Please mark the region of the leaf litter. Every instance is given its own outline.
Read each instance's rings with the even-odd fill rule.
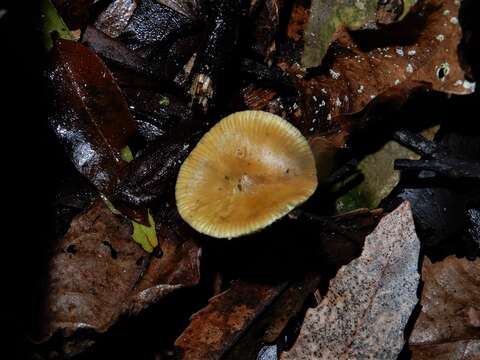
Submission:
[[[46,38],[85,55],[57,60],[60,76],[53,89],[58,123],[83,136],[86,143],[99,147],[93,153],[104,163],[92,162],[94,172],[75,164],[113,203],[134,218],[148,206],[156,223],[159,246],[150,255],[131,241],[132,224],[97,199],[73,220],[65,236],[62,231],[50,261],[49,284],[44,301],[42,339],[60,339],[60,356],[79,355],[96,343],[109,345],[108,334],[121,317],[152,313],[148,308],[175,306],[162,301],[182,288],[193,287],[201,293],[185,311],[197,311],[189,321],[178,319],[179,329],[165,329],[160,318],[156,323],[163,338],[141,346],[155,351],[156,358],[225,359],[266,358],[329,358],[397,357],[402,350],[415,358],[474,359],[478,354],[478,304],[474,290],[454,289],[466,295],[462,298],[443,294],[431,284],[437,274],[449,273],[449,284],[468,284],[474,263],[445,256],[444,246],[452,248],[452,235],[459,235],[463,254],[474,259],[479,250],[477,176],[470,176],[460,197],[442,202],[447,190],[457,195],[458,186],[447,181],[465,181],[464,171],[452,172],[456,165],[469,170],[479,158],[462,145],[443,121],[436,142],[456,147],[454,152],[438,151],[432,159],[413,148],[422,158],[400,147],[392,148],[387,135],[385,173],[373,170],[374,157],[359,166],[375,183],[371,188],[372,202],[362,201],[349,208],[385,206],[387,212],[374,232],[365,238],[377,224],[382,210],[363,210],[332,217],[330,186],[355,170],[343,161],[356,151],[350,140],[369,139],[368,131],[383,122],[421,92],[431,90],[462,95],[476,91],[469,72],[476,68],[462,57],[473,33],[463,22],[459,0],[386,1],[339,1],[319,2],[273,0],[217,4],[206,1],[114,1],[109,4],[82,0],[73,6],[63,1],[53,1],[69,26],[82,28],[74,33],[84,45],[54,38],[69,35],[65,25],[54,11],[49,12]],[[181,221],[171,200],[174,178],[179,166],[201,134],[225,114],[246,108],[271,111],[291,121],[308,139],[315,152],[322,186],[311,200],[278,225],[229,247],[195,233]],[[425,176],[437,183],[420,191],[444,195],[412,197],[412,211],[406,202],[397,208],[413,184],[423,182]],[[434,264],[425,258],[421,275],[426,284],[417,291],[419,243],[413,227],[412,212],[421,242]],[[113,99],[125,125],[108,127],[116,112],[101,114]],[[439,225],[430,234],[422,219],[422,210]],[[141,345],[132,337],[132,344],[115,344],[115,334],[109,352]],[[78,94],[85,97],[90,112],[87,117],[82,106],[74,106]],[[445,300],[445,304],[429,308],[430,294]],[[70,85],[60,79],[67,68],[74,69]],[[401,181],[388,197],[399,176],[392,168],[392,160],[401,171]],[[420,294],[422,312],[412,311]],[[123,156],[126,148],[132,154],[129,165]],[[83,58],[98,71],[82,67]],[[84,83],[77,95],[70,88]],[[333,301],[340,288],[343,301]],[[93,126],[82,120],[93,115]],[[100,68],[104,80],[94,78]],[[341,177],[329,177],[337,168]],[[97,103],[96,84],[102,101]],[[95,346],[85,354],[96,354]],[[409,318],[414,327],[405,326]],[[301,328],[298,340],[293,336]]]
[[[419,281],[418,262],[420,243],[416,234],[409,203],[405,203],[383,218],[373,232],[366,238],[364,249],[360,257],[341,268],[330,284],[327,294],[316,308],[308,310],[298,338],[292,349],[282,355],[282,359],[355,359],[372,358],[395,359],[402,349],[404,344],[403,331],[417,302],[417,289]]]

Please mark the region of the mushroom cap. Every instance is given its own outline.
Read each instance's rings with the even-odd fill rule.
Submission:
[[[291,124],[277,115],[261,111],[244,111],[231,114],[220,121],[208,132],[202,138],[181,166],[176,183],[176,201],[178,210],[182,218],[197,231],[218,238],[232,238],[248,234],[264,228],[285,215],[312,195],[317,186],[316,167],[314,157],[307,141],[300,132]]]

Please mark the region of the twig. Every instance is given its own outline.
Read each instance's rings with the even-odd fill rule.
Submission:
[[[401,170],[418,171],[427,170],[432,171],[439,175],[445,176],[454,179],[469,179],[480,180],[480,162],[476,161],[460,160],[459,159],[445,158],[446,159],[420,160],[397,159],[394,164],[395,170]]]
[[[393,138],[398,142],[419,154],[423,156],[431,156],[438,151],[438,146],[421,135],[408,131],[404,130],[402,131],[398,131],[393,134]]]

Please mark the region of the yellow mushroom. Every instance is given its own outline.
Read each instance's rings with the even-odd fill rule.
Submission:
[[[285,215],[312,195],[317,186],[315,160],[307,141],[293,125],[276,115],[260,111],[245,111],[232,114],[218,122],[209,132],[205,134],[181,166],[176,183],[176,201],[178,210],[182,218],[197,231],[218,238],[232,238],[248,234],[264,228]]]

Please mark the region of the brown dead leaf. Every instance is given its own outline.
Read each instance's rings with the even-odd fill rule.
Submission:
[[[480,360],[480,340],[464,340],[462,341],[456,341],[433,345],[423,345],[415,346],[412,350],[412,360],[428,360],[432,359],[439,360]]]
[[[300,280],[290,282],[288,286],[269,307],[269,309],[256,321],[254,325],[248,328],[244,335],[227,354],[225,360],[232,360],[255,359],[261,345],[275,342],[280,336],[286,327],[288,323],[293,317],[298,316],[303,308],[306,301],[318,287],[322,277],[317,273],[309,273]]]
[[[416,293],[418,285],[419,275],[417,271],[420,244],[415,232],[410,205],[406,201],[394,211],[382,219],[374,231],[366,239],[364,249],[360,257],[340,269],[335,278],[331,281],[328,293],[317,308],[308,310],[298,338],[291,350],[283,354],[282,359],[338,359],[371,358],[395,359],[403,347],[403,330],[417,301]]]
[[[41,342],[48,340],[55,333],[60,332],[65,339],[64,350],[70,356],[80,352],[93,343],[92,336],[77,342],[74,336],[78,330],[100,333],[107,331],[123,313],[134,314],[175,290],[183,287],[197,284],[200,276],[199,269],[200,248],[189,238],[185,238],[172,227],[161,220],[157,222],[158,239],[164,255],[158,257],[148,254],[132,241],[130,223],[121,217],[114,214],[99,200],[72,221],[70,228],[55,250],[50,263],[48,285],[45,302],[44,317],[40,337]]]
[[[337,122],[345,120],[342,116],[359,112],[376,97],[388,97],[391,91],[407,95],[398,100],[405,101],[410,91],[422,87],[454,94],[469,94],[473,92],[475,84],[468,81],[460,64],[457,52],[462,36],[462,30],[458,20],[459,1],[451,0],[425,0],[415,5],[407,16],[401,22],[388,25],[378,30],[364,30],[352,32],[342,29],[336,35],[336,40],[330,47],[321,67],[314,70],[313,74],[306,74],[298,63],[299,59],[292,59],[292,52],[285,51],[278,63],[279,67],[289,72],[302,90],[301,104],[302,116],[292,120],[306,136],[311,138],[339,127]],[[289,31],[290,37],[295,39],[300,32],[297,21],[290,22]]]
[[[275,284],[255,284],[236,280],[228,290],[211,299],[207,307],[194,314],[188,327],[175,342],[178,354],[178,359],[192,360],[197,359],[220,359],[239,339],[256,318],[268,308],[287,286],[286,282]]]
[[[249,268],[255,268],[257,262],[266,263],[280,279],[275,283],[256,283],[238,279],[227,291],[211,299],[208,305],[192,317],[190,324],[176,342],[180,359],[238,359],[253,358],[257,353],[259,345],[275,341],[286,327],[290,319],[300,313],[306,300],[318,287],[321,277],[318,272],[303,272],[295,279],[291,279],[293,273],[298,270],[298,259],[306,263],[313,262],[312,258],[324,265],[336,266],[347,263],[358,255],[366,235],[370,233],[378,222],[379,212],[362,209],[343,215],[330,218],[310,220],[298,214],[294,215],[293,223],[284,224],[291,230],[292,226],[298,226],[296,247],[293,248],[288,240],[288,249],[284,249],[280,238],[282,230],[270,235],[274,241],[270,244],[266,234],[262,234],[262,241],[267,245],[257,245],[253,253],[250,246],[230,250],[221,251],[222,257],[229,259],[233,256],[240,266],[245,264],[244,259],[249,258]],[[290,269],[283,277],[279,275],[281,271],[280,267]],[[269,262],[266,257],[282,260]],[[277,253],[279,248],[282,255]]]
[[[443,354],[445,359],[471,359],[474,354],[480,359],[480,259],[470,261],[450,256],[441,261],[432,264],[428,258],[423,259],[422,279],[424,283],[421,300],[422,308],[409,339],[409,347],[413,354],[413,359],[427,359],[431,355]]]

